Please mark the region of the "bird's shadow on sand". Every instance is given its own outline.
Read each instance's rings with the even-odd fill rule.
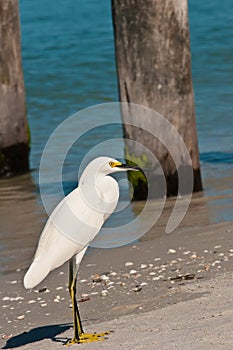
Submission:
[[[67,338],[62,338],[56,337],[60,334],[71,328],[73,326],[70,324],[57,324],[55,325],[43,326],[31,329],[30,331],[26,332],[24,332],[8,339],[5,345],[2,349],[7,349],[16,348],[24,345],[31,344],[47,339],[65,344],[67,340]]]

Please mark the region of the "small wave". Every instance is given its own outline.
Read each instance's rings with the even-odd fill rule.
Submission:
[[[200,158],[202,162],[211,163],[216,163],[229,164],[233,164],[233,153],[227,152],[205,152],[200,154]]]

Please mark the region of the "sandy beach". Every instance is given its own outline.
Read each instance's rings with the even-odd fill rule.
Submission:
[[[232,281],[233,253],[233,223],[225,222],[198,227],[177,229],[174,233],[139,242],[133,245],[110,249],[94,249],[84,257],[80,270],[78,285],[78,299],[85,332],[112,330],[112,332],[104,342],[74,345],[73,348],[94,349],[199,349],[232,349],[233,339],[232,329],[233,325]],[[18,348],[27,350],[35,348],[39,350],[48,349],[61,349],[63,344],[72,336],[72,317],[67,286],[67,273],[68,269],[67,264],[53,272],[35,290],[27,291],[22,287],[22,278],[25,271],[19,270],[0,278],[1,336],[1,345],[2,349]]]

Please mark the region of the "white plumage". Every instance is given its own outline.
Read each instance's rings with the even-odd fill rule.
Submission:
[[[134,170],[139,170],[124,165],[114,159],[106,157],[99,157],[89,163],[83,172],[79,182],[79,186],[74,190],[58,204],[49,218],[41,234],[34,259],[24,278],[24,284],[25,288],[33,288],[37,285],[53,270],[60,266],[76,255],[76,266],[80,263],[89,243],[93,240],[100,230],[103,224],[115,209],[119,198],[119,189],[117,181],[108,175],[117,171]]]

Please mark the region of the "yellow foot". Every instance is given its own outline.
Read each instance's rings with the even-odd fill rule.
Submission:
[[[82,333],[79,337],[79,339],[74,338],[68,341],[66,344],[68,346],[79,343],[88,343],[93,342],[102,341],[106,339],[105,336],[111,333],[108,330],[107,332],[101,333]]]

